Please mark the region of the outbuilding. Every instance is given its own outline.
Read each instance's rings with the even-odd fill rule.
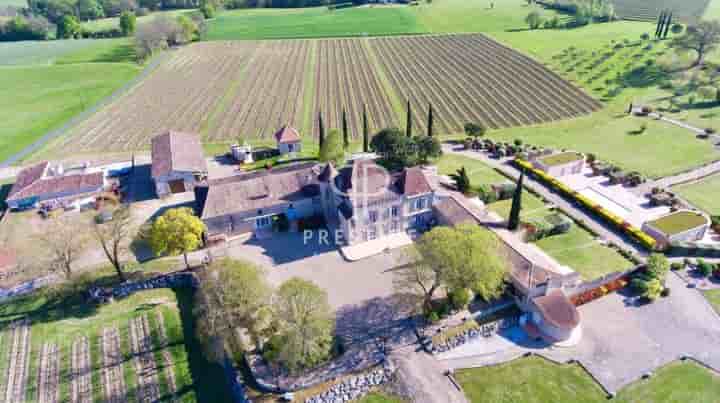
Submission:
[[[290,153],[299,153],[302,149],[302,143],[301,138],[297,130],[289,125],[285,125],[274,134],[277,144],[278,152],[282,155]]]
[[[577,174],[581,173],[585,165],[585,158],[583,154],[577,152],[568,151],[539,157],[533,160],[533,164],[536,168],[541,170],[554,177],[558,177]]]
[[[151,173],[155,186],[156,192],[159,197],[164,197],[171,194],[188,192],[192,191],[197,184],[207,179],[208,170],[199,136],[194,134],[168,131],[157,136],[152,139],[152,168]]]
[[[681,210],[665,215],[654,220],[645,222],[642,227],[642,230],[655,239],[660,247],[668,246],[673,243],[690,242],[698,241],[704,237],[710,225],[710,219],[703,214],[698,212],[686,210]]]

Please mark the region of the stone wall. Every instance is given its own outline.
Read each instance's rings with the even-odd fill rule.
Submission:
[[[391,380],[395,371],[391,364],[386,360],[381,366],[365,373],[353,376],[333,386],[324,392],[306,399],[304,403],[339,403],[351,401],[359,399],[368,393],[373,389]]]

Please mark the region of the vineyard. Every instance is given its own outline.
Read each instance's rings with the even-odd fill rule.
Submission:
[[[64,151],[115,151],[145,149],[153,135],[165,129],[200,132],[207,143],[226,143],[244,139],[268,139],[278,127],[289,122],[307,136],[317,133],[317,115],[322,112],[327,128],[340,128],[342,111],[346,109],[349,128],[355,138],[362,133],[362,109],[366,108],[370,132],[404,122],[406,99],[411,101],[416,128],[424,128],[428,103],[436,109],[436,133],[455,134],[470,120],[491,128],[533,124],[579,116],[600,109],[600,104],[535,61],[480,34],[366,39],[255,41],[198,43],[172,52],[158,69],[128,94],[79,125],[56,145]]]
[[[663,10],[672,10],[674,18],[684,22],[692,22],[701,18],[708,6],[710,0],[656,0],[652,1],[642,0],[612,0],[616,13],[620,18],[632,20],[651,21],[655,21]]]
[[[17,319],[7,324],[0,332],[0,390],[2,402],[74,403],[111,402],[142,402],[175,401],[196,402],[192,378],[189,374],[188,362],[182,337],[182,330],[176,327],[180,322],[178,311],[168,306],[157,306],[134,313],[129,308],[130,315],[122,318],[98,317],[88,329],[61,337],[56,336],[56,330],[49,334],[46,324],[26,318]],[[165,295],[156,291],[153,296]]]

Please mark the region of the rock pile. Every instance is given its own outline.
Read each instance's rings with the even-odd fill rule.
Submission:
[[[431,342],[429,348],[431,353],[434,354],[445,352],[460,346],[478,337],[482,334],[480,330],[476,328],[474,329],[469,329],[462,333],[454,337],[448,339],[443,343],[435,344]]]
[[[328,390],[318,395],[306,399],[304,403],[341,403],[359,399],[366,394],[372,389],[389,381],[394,371],[392,367],[386,362],[383,366],[363,374],[355,376],[333,386]]]

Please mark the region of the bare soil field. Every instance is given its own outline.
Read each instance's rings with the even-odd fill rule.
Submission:
[[[631,20],[652,21],[656,21],[660,13],[665,10],[671,10],[673,14],[674,20],[679,20],[685,22],[693,22],[701,18],[708,6],[710,0],[656,0],[652,1],[644,0],[612,0],[617,15],[621,18]]]
[[[73,129],[70,134],[51,146],[55,152],[112,152],[147,149],[151,136],[167,129],[201,133],[207,143],[227,143],[245,139],[268,139],[282,124],[292,124],[306,137],[317,135],[317,115],[322,111],[326,128],[340,128],[342,109],[347,110],[349,128],[354,137],[360,137],[362,128],[362,109],[366,108],[371,132],[404,122],[404,102],[410,98],[417,130],[423,129],[429,102],[435,109],[436,131],[439,135],[460,133],[464,123],[472,121],[492,128],[532,124],[574,117],[599,109],[601,105],[577,88],[534,61],[480,34],[411,37],[225,42],[197,43],[175,51],[167,61],[129,93]]]

